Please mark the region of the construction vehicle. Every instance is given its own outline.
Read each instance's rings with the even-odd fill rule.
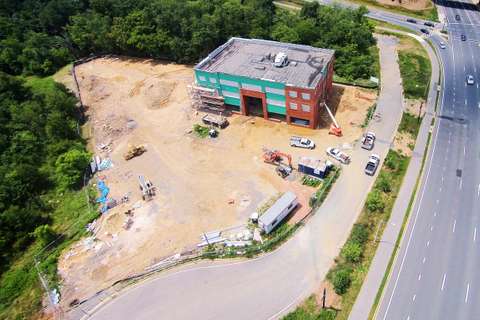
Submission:
[[[142,175],[141,174],[138,178],[139,180],[140,190],[142,193],[142,199],[145,201],[151,200],[155,194],[155,188],[151,182]]]
[[[139,156],[145,152],[146,152],[146,148],[142,145],[137,145],[139,146],[130,146],[128,151],[124,154],[124,159],[128,161],[129,160],[135,157]]]
[[[329,134],[331,134],[339,137],[342,136],[342,130],[339,125],[332,113],[330,109],[325,102],[323,104],[326,110],[332,121],[332,123],[330,127]]]
[[[292,171],[292,160],[291,155],[284,153],[281,152],[277,150],[270,150],[266,148],[263,149],[264,153],[263,156],[264,162],[272,164],[277,165],[276,171],[278,175],[284,178],[289,175]],[[281,162],[285,157],[288,161],[288,165]]]

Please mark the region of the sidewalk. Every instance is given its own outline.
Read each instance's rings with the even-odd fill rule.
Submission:
[[[421,43],[427,51],[432,63],[432,68],[431,83],[427,103],[427,111],[423,119],[417,139],[413,154],[391,216],[385,229],[383,235],[360,292],[349,316],[349,320],[367,320],[382,281],[395,246],[397,238],[403,223],[404,217],[407,211],[411,197],[414,191],[418,176],[420,172],[424,154],[427,144],[432,119],[434,116],[437,93],[435,84],[439,81],[439,67],[436,55],[431,47],[422,39]],[[409,35],[408,33],[391,30],[393,32]],[[414,35],[412,36],[418,40],[418,36]]]

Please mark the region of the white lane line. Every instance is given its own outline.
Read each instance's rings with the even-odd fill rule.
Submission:
[[[435,213],[434,211],[434,217],[438,216],[437,215],[436,211]]]
[[[474,229],[473,242],[477,241],[476,240],[477,230],[476,226]]]
[[[437,199],[436,201],[437,205],[439,203],[439,199]]]
[[[466,147],[464,145],[464,151],[463,149],[464,153],[463,151],[464,155],[466,155]]]
[[[442,192],[442,187],[439,187],[439,192]]]
[[[467,287],[465,297],[465,303],[469,302],[468,301],[469,291],[469,286],[470,288],[469,283],[467,283]]]
[[[465,99],[465,105],[467,105],[467,99]]]
[[[430,231],[433,231],[433,228],[435,227],[431,226]]]
[[[423,264],[424,264],[426,260],[426,257],[423,257],[422,265]]]
[[[420,273],[418,276],[418,280],[421,280],[421,276],[422,277]]]
[[[480,183],[478,186],[477,192],[477,196],[480,196]]]
[[[412,301],[415,301],[416,297],[416,294],[414,294],[412,298]]]
[[[446,272],[443,277],[441,288],[441,291],[445,290],[444,289],[446,278]]]
[[[459,187],[461,191],[462,188],[462,179],[460,179],[460,182]]]
[[[430,243],[430,241],[427,241],[426,246],[429,247]]]
[[[453,234],[455,232],[456,224],[456,219],[454,220],[453,229]]]

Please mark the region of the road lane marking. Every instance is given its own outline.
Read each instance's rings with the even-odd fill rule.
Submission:
[[[430,243],[430,241],[427,241],[426,246],[429,247]]]
[[[441,287],[441,291],[445,290],[444,289],[446,278],[446,273],[444,273],[444,274]]]
[[[424,264],[426,260],[426,257],[423,257],[422,265],[423,264]]]
[[[440,185],[439,190],[439,192],[442,192],[442,187]]]
[[[480,183],[478,186],[477,192],[477,196],[480,196]]]
[[[467,287],[465,297],[465,303],[469,302],[468,301],[469,291],[469,286],[470,288],[469,283],[467,283]]]
[[[464,180],[460,179],[460,186],[459,184],[460,191],[462,188],[462,181]]]
[[[418,280],[421,280],[421,276],[422,277],[420,273],[418,276]]]
[[[453,229],[453,234],[455,232],[456,224],[456,219],[454,220]]]
[[[467,99],[465,99],[465,105],[467,105]]]
[[[414,294],[412,298],[412,301],[415,301],[416,297],[416,294]]]
[[[435,211],[434,213],[434,217],[436,217],[437,216],[437,212]]]
[[[433,228],[435,227],[431,226],[430,231],[433,231]]]
[[[477,241],[476,240],[477,228],[475,227],[474,229],[473,242]]]
[[[466,147],[464,145],[464,155],[466,155]]]

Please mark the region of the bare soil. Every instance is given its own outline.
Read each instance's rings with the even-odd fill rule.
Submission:
[[[103,179],[110,189],[110,196],[118,200],[128,193],[130,201],[108,211],[99,218],[95,239],[81,239],[60,257],[58,269],[62,279],[62,300],[66,305],[74,299],[82,300],[118,280],[138,272],[170,255],[194,248],[203,233],[246,223],[248,217],[260,204],[279,192],[291,190],[296,193],[304,210],[308,210],[308,198],[315,189],[300,185],[299,178],[284,180],[277,176],[273,166],[262,162],[262,148],[266,147],[290,153],[293,157],[295,167],[299,156],[304,155],[325,158],[325,147],[350,144],[359,139],[363,131],[360,126],[369,108],[376,100],[377,92],[343,86],[334,86],[335,93],[329,104],[336,112],[337,120],[343,128],[344,137],[339,138],[328,134],[329,122],[325,121],[326,128],[315,130],[287,125],[283,123],[235,115],[228,118],[230,125],[215,139],[202,139],[191,133],[192,125],[201,122],[202,114],[192,109],[186,87],[193,82],[193,69],[189,66],[158,61],[122,58],[101,58],[76,67],[80,88],[89,119],[86,128],[90,137],[89,146],[95,154],[112,159],[113,167],[99,173],[95,179]],[[146,176],[157,188],[156,196],[149,203],[142,200],[138,184],[138,175]],[[300,135],[313,139],[318,147],[314,150],[294,149],[289,146],[290,135]],[[124,160],[123,155],[131,145],[144,144],[147,153],[128,161]],[[129,230],[122,228],[127,218],[125,211],[133,210],[133,223]],[[59,81],[70,81],[66,75]],[[97,147],[102,144],[108,146],[102,150]]]
[[[432,8],[432,4],[431,0],[377,0],[378,3],[387,5],[398,6],[411,10],[417,11]]]

